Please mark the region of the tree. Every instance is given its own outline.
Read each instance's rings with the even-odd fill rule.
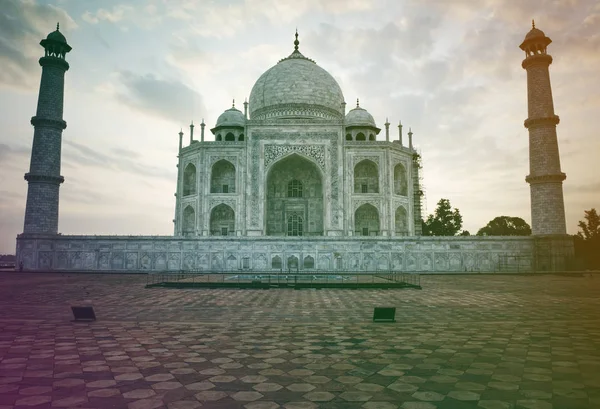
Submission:
[[[600,269],[600,217],[595,208],[588,211],[584,211],[584,219],[586,220],[579,221],[578,225],[581,230],[574,237],[574,244],[575,256],[584,263],[585,269]]]
[[[588,211],[584,211],[585,217],[584,215],[585,221],[579,221],[578,226],[583,230],[576,234],[581,238],[585,240],[600,240],[600,217],[597,212],[595,208]]]
[[[522,218],[505,216],[499,216],[490,221],[486,226],[482,228],[477,232],[477,236],[527,236],[531,235],[531,227]]]
[[[457,208],[452,209],[449,200],[441,198],[438,203],[434,214],[430,214],[427,219],[423,221],[423,235],[428,236],[454,236],[461,230],[462,224],[462,216]]]
[[[458,235],[461,236],[469,236],[471,235],[469,231],[468,230],[464,230]]]

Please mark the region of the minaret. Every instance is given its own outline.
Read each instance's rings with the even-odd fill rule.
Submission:
[[[526,36],[520,47],[525,52],[526,56],[522,63],[522,67],[527,71],[528,117],[523,124],[529,130],[529,154],[530,172],[525,181],[530,184],[532,231],[532,235],[566,235],[566,227],[562,183],[567,176],[561,170],[556,130],[556,126],[559,122],[559,117],[555,115],[549,73],[549,66],[552,62],[552,58],[547,52],[547,47],[552,41],[532,23],[532,28]]]
[[[400,144],[401,147],[403,144],[403,137],[402,130],[403,126],[401,122],[400,120],[398,125],[399,131],[399,137],[398,141]]]
[[[388,118],[386,118],[386,123],[383,125],[385,125],[386,133],[386,141],[389,142],[389,128],[390,124]]]
[[[34,133],[30,166],[30,171],[24,175],[28,183],[28,189],[24,223],[24,234],[45,234],[56,235],[58,230],[59,196],[59,186],[65,179],[60,175],[61,165],[61,146],[62,132],[67,126],[63,118],[64,74],[70,68],[64,56],[72,49],[58,28],[39,43],[45,50],[45,55],[39,59],[42,71],[36,115],[31,118],[31,123],[34,127]]]

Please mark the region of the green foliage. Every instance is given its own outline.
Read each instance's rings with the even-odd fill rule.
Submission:
[[[577,235],[581,238],[585,240],[600,240],[600,217],[597,212],[595,208],[591,208],[593,209],[584,212],[585,216],[584,215],[585,221],[579,221],[578,225],[582,231],[578,232]]]
[[[454,236],[462,229],[462,216],[457,208],[452,209],[448,199],[440,199],[438,203],[434,214],[430,214],[426,220],[423,220],[423,235],[428,236]]]
[[[458,235],[463,236],[469,236],[471,235],[469,231],[468,230],[464,230]]]
[[[416,153],[414,153],[412,157],[413,163],[418,169],[421,169],[422,167],[422,159],[420,154]]]
[[[477,232],[477,236],[527,236],[531,235],[531,227],[522,218],[505,216],[499,216],[490,221],[486,226],[482,228]]]
[[[576,258],[583,262],[585,270],[586,269],[600,270],[600,217],[595,208],[584,212],[584,220],[580,221],[578,224],[581,230],[574,236],[575,254]]]

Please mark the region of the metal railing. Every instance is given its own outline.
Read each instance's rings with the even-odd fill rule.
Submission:
[[[254,285],[259,286],[292,287],[296,286],[309,287],[398,287],[404,286],[420,287],[420,274],[392,271],[375,271],[357,272],[333,270],[329,271],[305,271],[307,270],[288,269],[256,271],[248,270],[226,271],[215,271],[195,270],[148,273],[146,285],[150,287],[163,286],[180,286],[192,287],[196,286],[204,287],[213,285],[227,287],[243,286],[247,287]]]

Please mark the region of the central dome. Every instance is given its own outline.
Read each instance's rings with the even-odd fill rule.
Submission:
[[[320,67],[313,61],[302,55],[298,50],[296,41],[296,49],[290,56],[281,60],[274,66],[261,75],[253,87],[249,99],[250,116],[252,120],[279,118],[305,118],[342,119],[344,115],[344,99],[342,91],[335,79],[325,70]]]

